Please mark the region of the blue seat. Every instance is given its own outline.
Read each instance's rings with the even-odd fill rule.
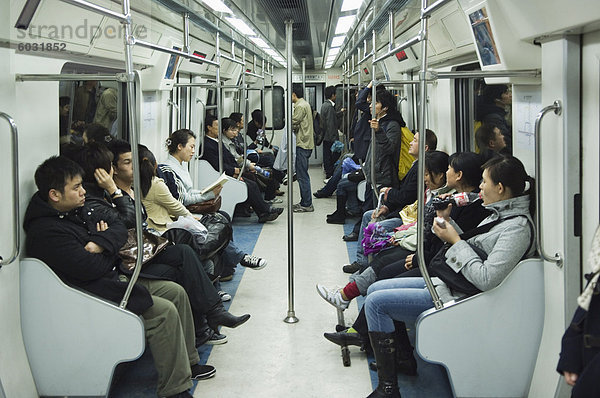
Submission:
[[[444,308],[439,310],[433,308],[422,313],[416,321],[416,351],[426,361],[443,365],[447,369],[455,397],[527,397],[537,358],[543,330],[545,306],[543,261],[539,259],[529,259],[520,262],[500,285],[493,289],[462,300],[444,303]]]

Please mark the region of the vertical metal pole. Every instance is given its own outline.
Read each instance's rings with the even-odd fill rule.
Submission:
[[[376,151],[376,130],[371,128],[371,141],[370,145],[371,153],[371,181],[373,193],[373,202],[376,203],[379,192],[377,188],[376,179],[375,163]],[[372,60],[372,78],[373,82],[372,87],[372,104],[371,119],[377,119],[376,108],[376,83],[375,79],[376,41],[376,33],[374,29],[372,32],[373,53]]]
[[[123,0],[122,6],[123,12],[128,21],[123,22],[125,36],[125,41],[124,46],[127,83],[128,112],[133,166],[133,188],[134,192],[141,193],[141,187],[139,173],[139,167],[138,146],[139,140],[136,121],[136,99],[134,83],[135,78],[132,59],[132,53],[135,40],[132,35],[132,27],[129,0]],[[126,308],[131,293],[140,273],[142,265],[142,255],[137,255],[135,267],[123,299],[120,304],[120,308]],[[136,218],[136,227],[137,247],[143,247],[142,230],[142,208],[141,197],[139,197],[134,202]]]
[[[389,12],[389,22],[388,20],[389,26],[389,37],[388,52],[390,52],[395,48],[394,43],[394,13],[391,9]]]
[[[221,173],[223,173],[223,162],[222,139],[221,116],[222,112],[221,93],[220,66],[218,67],[216,69],[216,106],[217,104],[216,113],[216,117],[218,121],[219,126],[218,133],[218,137],[219,171]],[[216,56],[215,61],[220,65],[220,59],[221,55],[220,46],[220,34],[217,30],[216,35]]]
[[[265,61],[263,58],[262,63],[262,73],[263,77],[262,82],[261,101],[260,110],[261,108],[262,118],[262,127],[263,133],[266,139],[265,113],[265,92],[266,86],[265,79],[266,81],[265,66]],[[262,149],[264,149],[264,145],[263,144]],[[268,66],[267,64],[267,68],[268,70]],[[264,144],[264,139],[263,142]]]
[[[347,79],[346,91],[344,92],[346,100],[345,109],[346,107],[346,126],[345,130],[346,140],[346,144],[349,151],[350,151],[350,113],[349,114],[350,106],[350,90],[351,84],[349,76]]]
[[[418,187],[417,191],[418,197],[418,208],[417,249],[419,268],[429,291],[432,297],[433,303],[436,309],[443,309],[443,304],[439,298],[431,280],[424,261],[423,238],[424,240],[424,217],[425,203],[423,195],[425,188],[424,180],[425,166],[425,153],[426,137],[427,75],[428,18],[422,15],[421,22],[421,70],[419,74],[420,86],[420,94],[419,141],[418,174]],[[427,0],[422,0],[422,11],[427,8]]]
[[[246,85],[246,67],[245,63],[246,57],[246,50],[244,47],[242,50],[242,61],[244,62],[242,66],[242,86],[240,104],[241,108],[243,105],[243,110],[239,109],[242,111],[244,121],[248,120],[247,119],[247,107],[248,103],[247,99],[248,91]],[[243,140],[243,146],[244,150],[243,157],[243,162],[237,179],[241,180],[243,174],[245,169],[247,157],[247,153],[246,130],[244,126],[244,131],[242,136]]]
[[[272,60],[270,66],[271,88],[271,97],[272,95],[271,102],[272,106],[271,113],[273,119],[273,114],[274,100],[273,102],[274,94],[274,66],[272,62]],[[271,138],[270,142],[272,146],[272,141],[274,137],[274,131],[275,133],[274,124],[274,120],[272,120],[271,137]],[[266,122],[264,110],[263,111],[263,129],[265,129],[265,135],[266,133]]]
[[[286,114],[288,157],[287,156],[288,166],[287,170],[288,176],[288,270],[288,312],[283,321],[287,323],[296,323],[300,320],[295,316],[294,301],[294,251],[293,228],[293,158],[293,152],[296,150],[293,147],[292,116],[292,104],[291,100],[292,90],[292,70],[293,56],[292,52],[293,38],[293,20],[290,19],[285,21],[286,31],[287,73],[287,101]]]
[[[302,87],[304,94],[304,98],[307,99],[306,90],[305,72],[306,66],[306,62],[305,58],[302,58]],[[316,107],[316,104],[315,105]]]
[[[184,13],[183,16],[184,33],[184,37],[183,52],[190,54],[189,39],[189,13]]]

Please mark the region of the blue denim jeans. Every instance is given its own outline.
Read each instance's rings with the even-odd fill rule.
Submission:
[[[434,306],[429,292],[422,277],[415,277],[411,278],[399,278],[377,281],[368,288],[367,295],[364,306],[368,324],[369,331],[373,331],[390,333],[395,330],[393,320],[402,321],[413,321],[424,311]]]
[[[308,207],[312,205],[312,194],[310,182],[310,178],[308,173],[309,159],[313,150],[309,150],[296,146],[296,170],[297,180],[299,184],[300,191],[301,197],[300,205],[304,207]]]
[[[342,167],[340,163],[335,169],[332,176],[329,180],[324,187],[319,190],[322,193],[328,196],[331,196],[336,190],[338,184],[341,179],[342,175]]]
[[[375,210],[369,210],[363,214],[360,228],[359,233],[357,249],[356,257],[356,261],[360,264],[364,266],[368,264],[368,258],[364,254],[363,248],[361,243],[364,236],[364,230],[371,220],[371,217],[374,211]],[[386,232],[393,231],[397,227],[401,226],[403,222],[401,218],[391,218],[379,222],[378,224],[382,226]]]

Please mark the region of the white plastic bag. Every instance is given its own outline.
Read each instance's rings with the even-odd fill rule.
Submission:
[[[194,235],[198,243],[205,243],[208,233],[207,229],[202,223],[191,216],[180,216],[176,221],[167,225],[167,229],[172,229],[177,228],[186,230]]]

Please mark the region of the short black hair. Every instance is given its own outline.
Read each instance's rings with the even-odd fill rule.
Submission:
[[[43,200],[48,201],[49,190],[54,189],[64,194],[64,189],[68,180],[76,177],[77,176],[84,176],[84,170],[76,163],[70,159],[64,156],[52,156],[36,168],[34,179],[40,195]]]
[[[473,152],[458,152],[451,155],[448,160],[449,166],[453,168],[455,172],[462,172],[462,179],[467,186],[477,187],[481,181],[482,175],[482,157]]]
[[[261,110],[257,109],[251,113],[251,117],[253,121],[257,123],[261,126],[262,126],[263,120],[263,113]],[[264,117],[264,121],[266,122],[266,117]]]
[[[293,93],[299,98],[303,98],[304,96],[304,90],[302,86],[302,84],[297,84],[297,83],[292,85],[292,93]]]
[[[221,121],[221,126],[222,132],[224,132],[230,128],[237,128],[237,124],[235,120],[230,118],[222,118]]]
[[[387,108],[387,113],[391,114],[397,112],[397,101],[395,96],[390,92],[386,90],[376,90],[376,102],[380,102],[383,108]]]
[[[480,150],[489,149],[489,142],[495,139],[496,134],[494,130],[498,127],[491,123],[484,123],[476,130],[475,135],[476,143]]]
[[[444,174],[443,178],[445,183],[445,173],[448,168],[448,162],[449,158],[448,154],[442,151],[427,151],[425,155],[425,167],[427,171],[431,174]]]
[[[173,132],[169,137],[166,142],[167,147],[169,154],[173,154],[177,152],[179,145],[186,146],[190,138],[196,138],[195,134],[191,130],[187,129],[181,129]]]
[[[109,130],[105,126],[95,123],[91,123],[85,126],[84,131],[87,137],[87,142],[98,142],[106,144],[112,140],[112,135],[111,137]]]
[[[110,173],[112,165],[113,155],[111,151],[103,144],[96,142],[90,142],[82,147],[80,151],[64,154],[81,166],[84,172],[83,181],[86,182],[96,184],[94,173],[96,169],[100,168],[104,169],[107,173]]]
[[[131,147],[130,143],[124,140],[120,139],[115,139],[107,144],[107,148],[113,153],[113,163],[116,167],[120,154],[131,152]]]
[[[214,121],[218,120],[215,116],[211,114],[207,114],[205,118],[204,125],[205,133],[208,133],[208,128],[211,127]]]
[[[431,130],[430,129],[426,129],[426,134],[425,141],[429,151],[433,151],[436,150],[437,146],[437,137],[435,133]]]
[[[483,90],[482,97],[485,103],[493,103],[495,99],[500,99],[502,95],[509,90],[509,85],[499,84],[497,85],[487,85]]]
[[[237,123],[240,123],[242,120],[243,114],[239,112],[232,112],[229,117],[229,119],[231,119]]]
[[[336,94],[336,88],[333,86],[329,86],[325,88],[325,93],[324,91],[325,98],[326,100],[331,99],[332,96]]]

